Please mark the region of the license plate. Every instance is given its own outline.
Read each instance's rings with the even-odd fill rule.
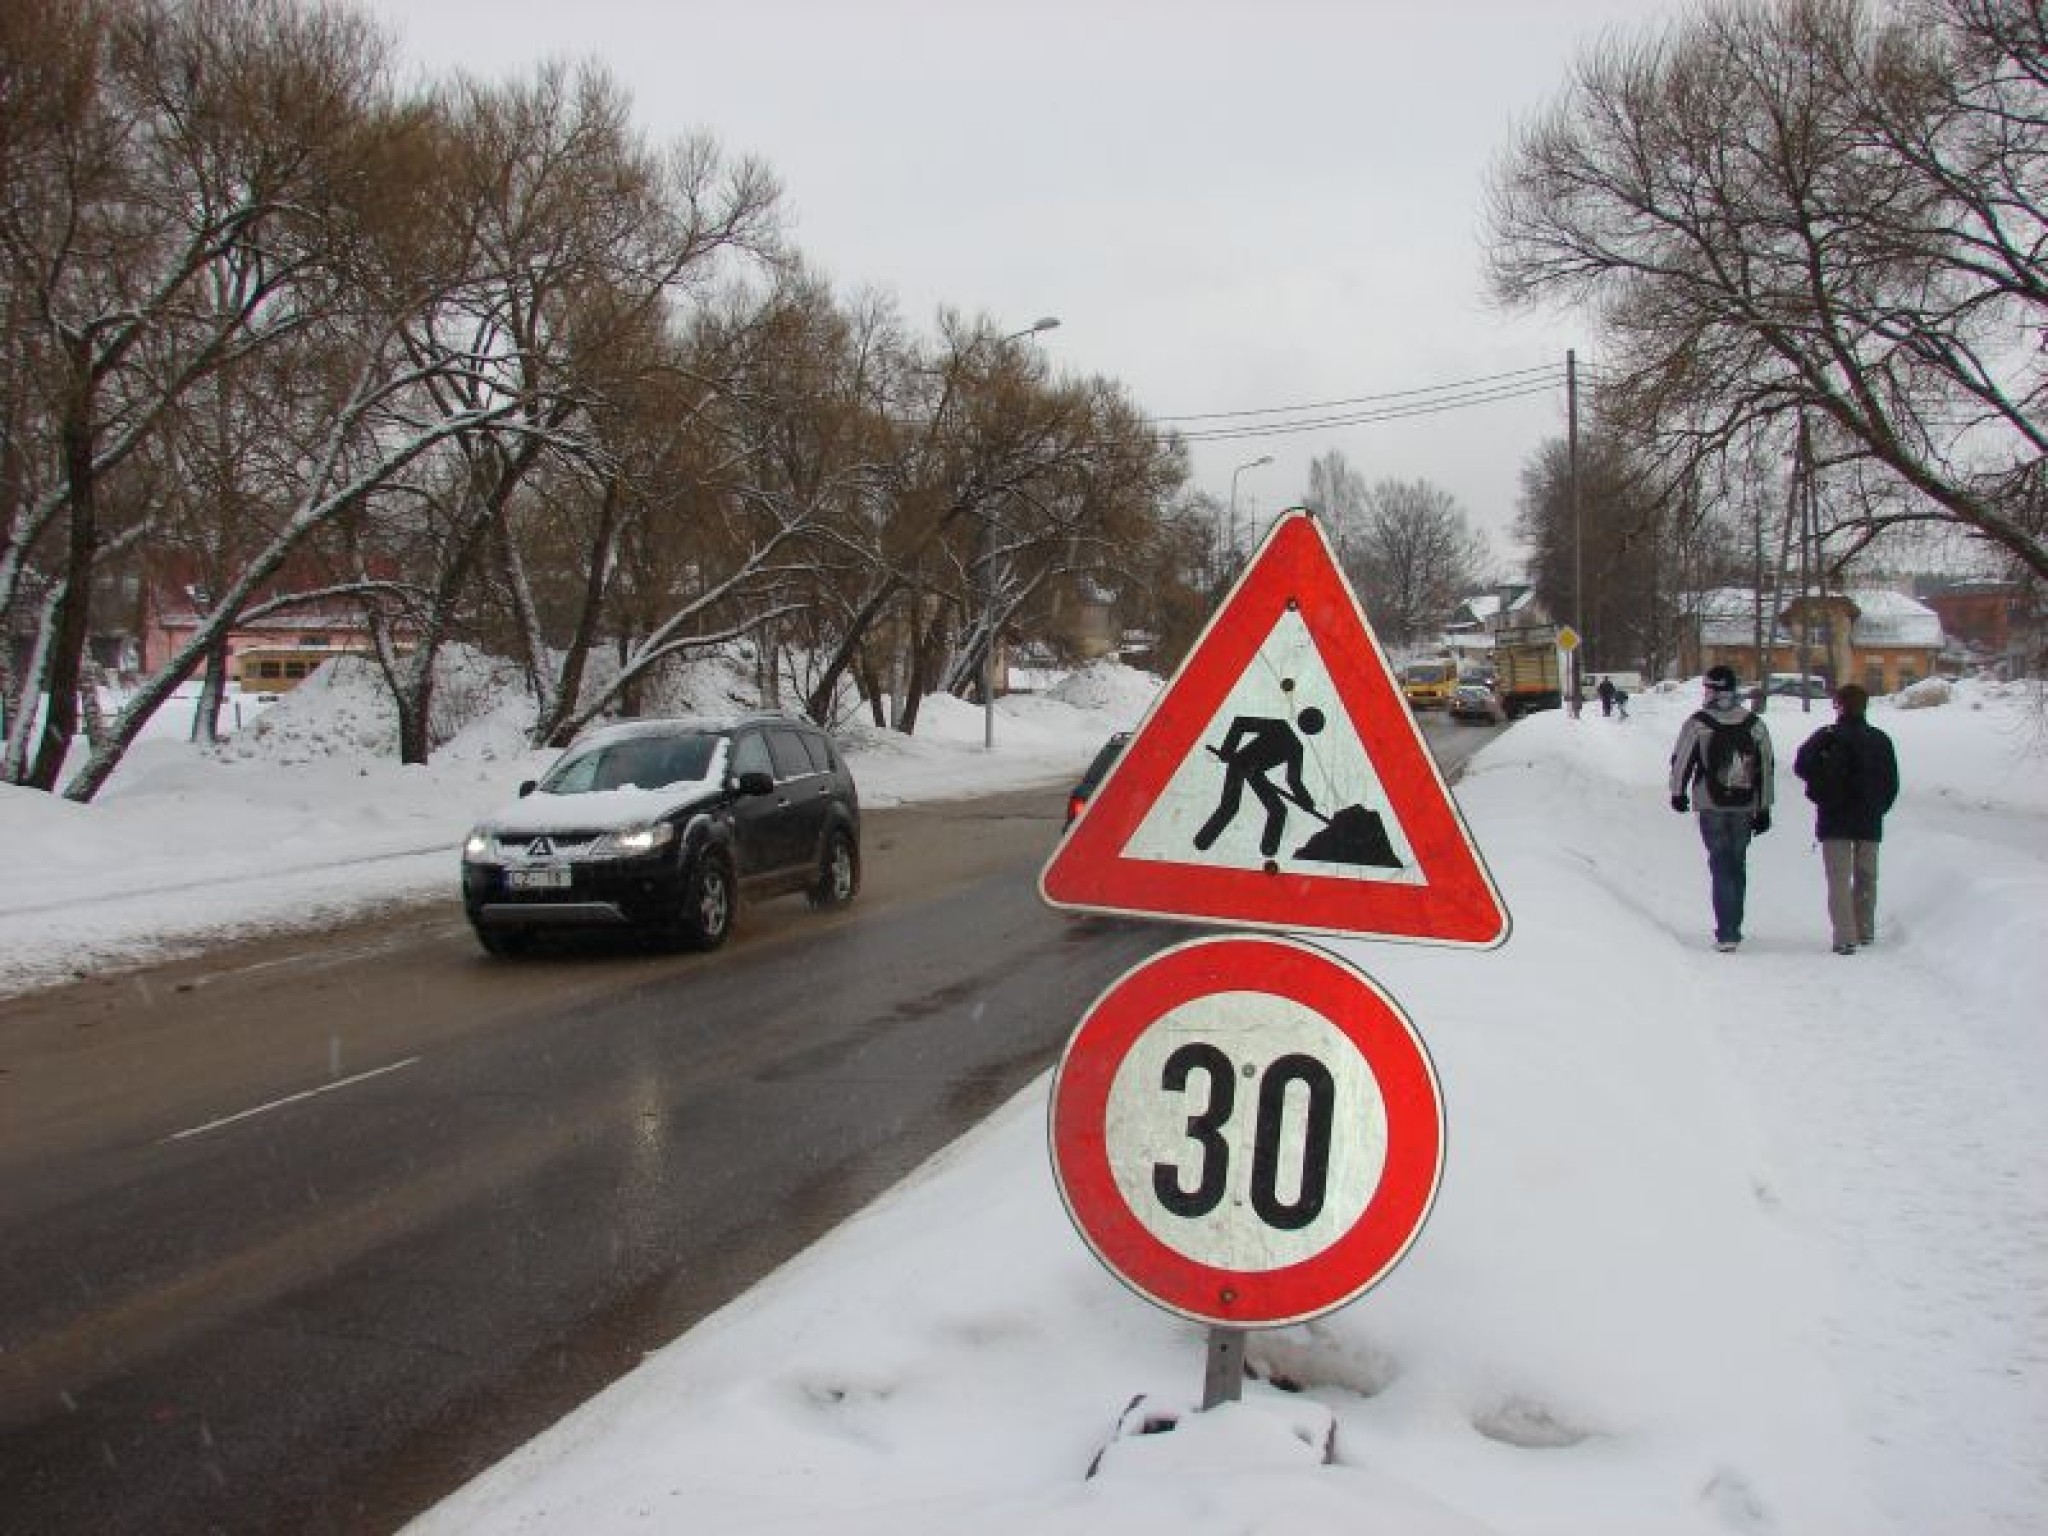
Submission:
[[[569,888],[572,883],[572,871],[566,868],[508,870],[507,880],[508,888],[514,890],[548,890]]]

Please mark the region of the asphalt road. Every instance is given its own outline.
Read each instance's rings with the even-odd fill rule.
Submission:
[[[649,956],[623,944],[584,943],[508,965],[477,953],[454,900],[0,1002],[0,1532],[388,1531],[505,1454],[879,1194],[1046,1068],[1092,997],[1140,956],[1191,930],[1058,915],[1038,903],[1034,882],[1061,815],[1059,788],[868,815],[863,895],[832,914],[789,900],[750,909],[732,945],[715,956]],[[1492,731],[1429,726],[1447,773]]]
[[[506,1452],[878,1194],[1045,1068],[1095,991],[1173,930],[1072,920],[1041,907],[1032,880],[1058,829],[1056,790],[869,816],[866,892],[845,911],[819,915],[787,900],[753,910],[735,943],[715,957],[649,957],[622,945],[584,945],[512,966],[483,959],[450,902],[317,936],[288,938],[0,1004],[0,1344],[0,1529],[25,1532],[386,1531]]]

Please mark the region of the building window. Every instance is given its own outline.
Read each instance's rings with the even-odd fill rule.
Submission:
[[[314,634],[303,634],[298,637],[298,645],[302,647],[323,649],[329,647],[330,643],[329,635],[316,633]]]

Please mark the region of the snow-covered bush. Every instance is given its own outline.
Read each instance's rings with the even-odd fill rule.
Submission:
[[[370,658],[342,654],[323,663],[294,689],[281,695],[250,726],[238,732],[218,749],[222,757],[285,763],[308,762],[339,755],[395,758],[398,753],[398,715],[383,675]],[[476,723],[503,712],[508,702],[525,694],[524,680],[514,663],[455,644],[437,654],[429,734],[435,746],[443,745]]]
[[[1895,707],[1902,709],[1919,709],[1945,706],[1955,701],[1955,687],[1947,678],[1932,677],[1910,685],[1893,696]]]

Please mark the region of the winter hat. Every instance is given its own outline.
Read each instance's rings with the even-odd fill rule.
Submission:
[[[1732,669],[1725,665],[1716,665],[1707,671],[1705,678],[1706,687],[1714,691],[1735,692],[1739,686],[1738,680]]]

